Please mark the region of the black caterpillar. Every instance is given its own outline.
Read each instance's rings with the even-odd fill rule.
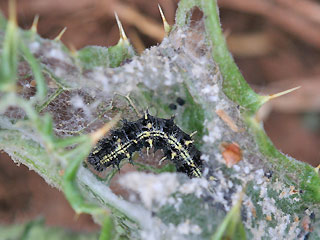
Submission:
[[[175,164],[177,171],[185,173],[190,177],[201,177],[203,164],[201,158],[200,160],[201,153],[194,145],[191,136],[182,131],[179,127],[174,124],[174,118],[168,119],[164,119],[155,117],[146,112],[142,118],[134,122],[129,122],[123,119],[123,127],[119,129],[112,131],[110,137],[100,140],[88,157],[88,162],[98,171],[102,171],[110,165],[119,167],[120,160],[127,158],[131,164],[133,152],[140,151],[143,147],[150,148],[154,147],[155,151],[159,149],[163,150],[165,158],[169,159]]]

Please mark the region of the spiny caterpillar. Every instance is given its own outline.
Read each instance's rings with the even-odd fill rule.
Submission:
[[[123,119],[123,127],[119,129],[112,131],[110,136],[99,141],[97,145],[93,150],[88,157],[88,163],[94,166],[95,170],[102,171],[110,165],[119,167],[120,160],[127,158],[131,164],[133,152],[140,151],[144,146],[148,149],[153,147],[155,151],[162,148],[165,157],[174,163],[178,172],[186,173],[190,177],[201,177],[203,164],[201,158],[200,160],[201,153],[194,145],[191,136],[182,131],[179,127],[174,124],[174,118],[168,119],[164,119],[155,117],[146,112],[142,118],[134,122],[129,122]]]

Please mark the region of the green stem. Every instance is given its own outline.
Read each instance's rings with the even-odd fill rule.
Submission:
[[[37,111],[38,112],[40,113],[43,109],[47,107],[52,101],[64,91],[62,87],[59,87],[44,103],[35,107]]]

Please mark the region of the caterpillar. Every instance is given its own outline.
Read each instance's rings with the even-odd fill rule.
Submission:
[[[111,165],[119,167],[120,161],[127,158],[131,164],[133,152],[140,151],[144,146],[148,149],[153,147],[155,150],[162,149],[164,157],[172,161],[175,165],[178,172],[186,173],[190,178],[197,177],[201,177],[202,173],[203,163],[201,159],[201,153],[195,146],[191,136],[181,130],[174,122],[174,118],[168,119],[158,118],[151,115],[146,111],[143,117],[133,122],[129,122],[126,120],[122,120],[123,124],[122,128],[118,129],[112,131],[109,137],[101,139],[89,155],[87,161],[98,171],[102,171]]]

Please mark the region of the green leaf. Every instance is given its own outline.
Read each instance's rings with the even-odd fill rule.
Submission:
[[[243,240],[247,240],[246,235],[244,227],[242,223],[241,214],[242,197],[240,197],[240,198],[237,202],[228,213],[220,225],[217,229],[215,233],[212,237],[211,240],[232,239]]]
[[[82,67],[87,70],[96,67],[103,67],[107,68],[109,67],[114,68],[119,66],[123,61],[131,59],[135,55],[132,47],[127,45],[118,43],[117,45],[108,48],[96,46],[89,46],[82,49],[77,52],[80,62]]]
[[[2,51],[0,67],[0,91],[14,91],[16,88],[16,82],[18,59],[18,46],[19,36],[18,31],[17,24],[15,19],[12,19],[7,23],[5,36],[4,41],[2,47]]]

